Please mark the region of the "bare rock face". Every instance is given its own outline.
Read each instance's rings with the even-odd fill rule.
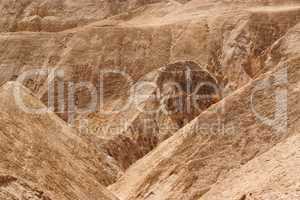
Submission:
[[[5,0],[0,2],[0,11],[2,15],[0,23],[0,31],[3,32],[28,31],[32,31],[36,32],[40,31],[55,32],[61,31],[73,28],[106,18],[110,16],[148,4],[159,2],[159,0],[144,1],[142,0],[127,0],[123,1],[119,0],[105,1],[94,1],[90,0],[86,1],[80,0],[71,1],[63,0],[64,1],[56,0],[31,0],[19,1],[15,0],[11,1]]]
[[[201,199],[217,200],[222,199],[243,199],[241,198],[250,199],[296,199],[300,197],[299,184],[299,176],[295,176],[299,171],[300,160],[299,159],[299,135],[296,135],[279,144],[264,154],[252,160],[244,166],[237,170],[230,173],[226,179],[217,183],[208,193],[204,195]]]
[[[18,83],[10,82],[1,87],[0,94],[1,98],[0,102],[1,108],[0,116],[1,120],[1,127],[0,131],[1,143],[1,160],[0,168],[1,172],[24,179],[39,185],[42,191],[51,192],[50,199],[116,199],[110,194],[104,188],[100,183],[110,183],[113,178],[108,170],[112,163],[105,163],[105,157],[95,151],[90,147],[70,128],[60,119],[52,113],[42,114],[34,114],[35,109],[46,109],[41,102],[31,95],[29,91]],[[111,168],[112,172],[115,169]]]
[[[128,98],[124,100],[121,99],[114,107],[115,111],[120,111],[108,117],[104,123],[100,120],[106,116],[100,112],[84,119],[80,117],[79,121],[83,120],[87,120],[88,137],[101,149],[105,149],[109,155],[116,159],[122,169],[126,169],[136,161],[144,156],[152,150],[161,142],[169,137],[175,132],[187,124],[210,106],[221,99],[221,91],[216,80],[205,70],[195,63],[190,61],[171,64],[149,73],[132,86],[132,92]]]
[[[264,200],[299,199],[298,156],[300,116],[299,100],[300,82],[300,9],[299,0],[1,0],[0,8],[0,199],[23,200],[89,199],[134,200],[218,200]]]
[[[35,187],[33,187],[25,182],[21,180],[19,180],[15,177],[7,175],[1,175],[0,178],[0,197],[1,199],[12,200],[20,199],[25,200],[51,200],[51,198],[46,195]]]
[[[91,81],[95,86],[99,85],[99,73],[106,70],[117,70],[128,74],[134,83],[141,79],[144,75],[165,65],[182,60],[192,60],[203,68],[207,68],[220,84],[229,89],[229,93],[242,86],[252,79],[260,75],[261,65],[267,57],[267,53],[275,41],[279,39],[293,26],[299,22],[299,9],[295,6],[283,6],[283,8],[252,8],[253,4],[233,4],[226,2],[217,3],[213,1],[202,2],[192,1],[183,5],[175,2],[162,2],[149,5],[143,8],[97,22],[85,27],[53,34],[44,32],[40,33],[27,32],[9,33],[3,33],[0,37],[0,52],[2,56],[0,70],[5,72],[0,75],[0,85],[9,80],[13,80],[25,71],[32,69],[50,68],[51,69],[64,69],[65,75],[62,81],[71,82]],[[104,99],[106,103],[104,107],[110,107],[112,103],[117,100],[128,92],[128,81],[119,74],[106,75]],[[43,83],[41,78],[33,78],[29,87],[38,90]],[[82,106],[89,100],[86,94],[78,92],[78,97],[81,101]],[[39,17],[30,17],[29,22],[39,22]],[[260,18],[267,18],[261,23],[256,22]],[[269,5],[278,4],[274,2],[270,1]],[[47,101],[47,94],[42,100]]]
[[[236,89],[246,84],[249,80],[254,79],[263,73],[262,69],[265,61],[268,59],[268,54],[274,43],[278,40],[284,37],[287,32],[299,22],[300,16],[300,8],[296,6],[284,6],[280,7],[271,7],[249,8],[249,15],[238,22],[238,23],[229,35],[228,39],[226,39],[222,48],[222,53],[220,53],[220,59],[218,58],[212,63],[220,63],[220,66],[225,67],[220,69],[220,73],[227,77],[228,85],[226,86]]]
[[[296,102],[299,97],[299,93],[295,86],[299,87],[299,57],[278,66],[273,72],[262,76],[246,86],[239,91],[228,97],[208,110],[178,132],[146,157],[140,160],[130,168],[121,180],[110,188],[122,199],[172,199],[176,198],[185,199],[198,199],[210,190],[213,184],[225,178],[230,170],[238,168],[258,156],[267,151],[290,136],[296,134],[295,130],[298,130],[300,124],[298,115],[299,111],[299,107]],[[278,100],[278,88],[285,88],[289,91],[283,99]],[[292,111],[280,106],[281,101],[286,101],[288,108],[293,107]],[[264,89],[260,88],[262,83],[269,86]],[[283,78],[287,75],[289,80]],[[275,116],[280,116],[277,120]]]

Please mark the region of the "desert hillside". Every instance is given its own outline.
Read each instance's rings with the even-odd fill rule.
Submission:
[[[300,0],[0,0],[0,200],[182,200],[300,200],[300,138],[298,133],[300,129]]]

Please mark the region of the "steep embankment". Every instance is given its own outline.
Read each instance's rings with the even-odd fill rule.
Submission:
[[[293,66],[297,61],[299,53],[299,29],[300,11],[299,6],[283,4],[297,1],[270,0],[248,1],[216,1],[212,0],[198,1],[161,1],[152,5],[152,1],[86,1],[37,1],[4,1],[0,3],[3,17],[0,22],[3,31],[0,35],[0,86],[10,80],[15,80],[24,72],[30,69],[49,69],[64,70],[64,77],[54,79],[55,83],[68,84],[89,81],[99,90],[99,80],[104,82],[103,105],[107,112],[113,111],[129,100],[130,86],[139,84],[146,74],[154,74],[163,66],[183,60],[191,60],[217,80],[218,87],[223,88],[223,96],[228,96],[224,102],[224,110],[213,114],[206,112],[132,168],[124,178],[113,187],[118,195],[127,199],[170,199],[175,198],[196,199],[208,191],[210,186],[223,177],[229,170],[247,162],[258,155],[268,150],[287,136],[274,134],[273,129],[258,122],[251,110],[249,99],[258,81],[252,81],[268,71],[273,71],[276,66],[289,65],[290,85],[289,104],[295,111],[289,111],[290,125],[296,127],[297,117],[296,91],[291,90],[297,86],[298,68]],[[67,89],[61,97],[55,93],[56,102],[55,107],[59,116],[66,120],[71,112],[78,120],[92,122],[85,127],[92,132],[89,143],[96,143],[96,151],[91,154],[85,149],[88,162],[93,159],[93,164],[88,167],[97,181],[107,185],[115,181],[119,174],[130,165],[157,146],[160,137],[165,138],[174,134],[169,132],[164,133],[159,126],[163,124],[175,127],[175,131],[185,125],[184,120],[190,121],[202,112],[197,112],[190,115],[183,113],[175,116],[147,116],[140,114],[137,107],[131,107],[128,111],[109,116],[103,115],[99,108],[89,115],[77,113],[66,105],[64,110],[57,110],[57,103],[62,101],[62,96],[68,97]],[[44,102],[48,105],[47,76],[33,76],[24,83]],[[266,95],[258,94],[254,107],[270,118],[274,113],[275,98],[271,90]],[[212,132],[217,135],[205,136],[208,129],[221,125],[223,121],[226,127],[234,127],[234,136],[219,136],[220,129]],[[75,94],[76,106],[83,107],[89,103],[91,97],[82,89]],[[23,134],[29,132],[36,137],[28,125],[38,123],[33,118],[20,115],[31,120],[26,123],[19,118],[14,128],[25,127]],[[116,131],[111,135],[104,127],[119,125],[123,118],[130,126]],[[37,126],[37,130],[42,130],[62,123],[58,120]],[[150,130],[142,130],[144,120],[152,120]],[[114,72],[108,73],[100,80],[102,70],[116,70],[119,74]],[[101,154],[100,163],[87,155]],[[186,81],[181,77],[173,77],[173,81]],[[130,76],[130,81],[123,77],[119,72]],[[114,14],[119,14],[103,21],[102,19]],[[218,105],[216,110],[222,110],[223,103]],[[202,123],[205,128],[193,129]],[[3,125],[6,132],[13,128]],[[57,33],[36,32],[38,31],[54,31]],[[147,95],[153,94],[153,87]],[[210,107],[210,103],[202,109]],[[243,89],[233,94],[239,88]],[[106,152],[102,155],[103,147]],[[58,177],[55,184],[60,182]],[[27,30],[34,32],[21,32]]]
[[[27,200],[33,199],[34,200],[51,200],[51,198],[37,187],[30,184],[13,176],[1,174],[0,177],[0,199],[7,200],[14,200],[18,199]]]
[[[279,199],[294,200],[299,199],[300,195],[299,187],[300,179],[296,174],[299,174],[300,160],[300,136],[298,135],[294,136],[279,144],[266,153],[252,160],[240,169],[237,170],[230,173],[226,179],[215,184],[210,191],[201,198],[201,200],[212,200],[235,199],[243,199],[247,200],[258,199]]]
[[[266,58],[265,54],[276,40],[280,39],[285,33],[299,21],[299,8],[286,6],[281,8],[251,9],[243,4],[217,3],[211,1],[203,2],[193,1],[184,5],[179,5],[175,3],[165,4],[153,4],[143,9],[136,10],[126,17],[122,15],[113,19],[98,22],[82,29],[75,29],[57,34],[43,33],[3,33],[0,38],[1,70],[0,84],[6,81],[14,79],[24,71],[34,68],[56,68],[65,70],[65,76],[63,80],[76,82],[85,81],[91,81],[95,86],[99,85],[99,71],[109,69],[124,72],[131,77],[134,83],[146,74],[167,64],[183,60],[191,60],[206,68],[227,88],[229,93],[242,86],[252,79],[260,75],[261,65]],[[128,93],[129,81],[119,74],[106,73],[105,80],[105,91],[104,96],[106,109],[111,109],[111,102],[115,101]],[[78,92],[78,97],[82,107],[89,99],[86,94]],[[33,78],[31,87],[37,89],[43,85],[40,80]]]
[[[0,151],[1,155],[0,160],[0,168],[1,174],[7,175],[30,181],[35,184],[52,199],[104,199],[116,199],[108,192],[104,188],[100,183],[111,183],[114,171],[113,165],[104,154],[97,152],[81,138],[65,122],[60,119],[53,113],[37,114],[33,112],[25,112],[23,108],[32,109],[47,109],[44,105],[29,92],[30,91],[17,83],[10,82],[1,87],[0,94]],[[10,188],[20,187],[10,183],[6,183],[0,184],[0,192],[6,191]]]
[[[198,63],[200,67],[208,69],[213,76],[217,77],[219,86],[225,88],[223,95],[228,95],[248,82],[274,67],[281,55],[276,55],[276,48],[283,45],[276,45],[276,41],[283,40],[284,36],[293,26],[299,22],[299,8],[295,6],[271,7],[259,7],[259,4],[233,4],[226,2],[220,3],[213,1],[192,1],[183,5],[174,2],[154,4],[102,21],[84,27],[58,33],[2,33],[0,37],[1,70],[0,79],[1,85],[9,80],[14,80],[23,72],[29,69],[43,68],[64,69],[65,77],[54,81],[66,83],[71,82],[89,81],[97,87],[99,86],[99,75],[102,70],[113,69],[124,72],[132,78],[130,82],[119,74],[107,73],[104,78],[104,106],[108,112],[114,110],[118,104],[129,98],[128,94],[129,86],[140,80],[144,75],[156,70],[162,66],[180,60],[191,60]],[[112,125],[121,120],[115,120],[114,116],[98,116],[98,109],[93,114],[89,115],[78,116],[81,120],[93,121],[94,118],[99,119],[86,127],[97,133],[96,137],[107,139],[112,144],[117,146],[126,142],[126,148],[136,143],[129,142],[124,130],[119,130],[113,134],[120,138],[105,136],[110,134],[96,131]],[[39,76],[31,78],[24,84],[30,88],[47,104],[48,99],[47,90],[44,82],[48,78]],[[143,145],[142,153],[134,153],[127,156],[134,158],[130,163],[124,164],[125,168],[133,162],[155,147],[157,142],[150,139],[145,139],[147,145]],[[90,96],[81,90],[76,93],[76,106],[83,107],[89,102]],[[73,113],[77,117],[76,111],[65,106],[66,110],[58,111],[62,119],[68,119],[67,113]],[[135,127],[144,126],[138,118],[134,122]],[[135,119],[136,108],[132,108],[130,115]],[[140,141],[144,141],[143,137],[133,137]],[[108,153],[117,157],[121,156],[113,152]],[[119,119],[127,117],[121,113]],[[58,103],[61,97],[56,96]],[[135,133],[142,133],[139,129]],[[256,8],[249,9],[250,5]],[[269,55],[273,56],[270,61]]]
[[[276,69],[269,72],[234,93],[202,114],[147,156],[132,166],[121,180],[110,188],[122,199],[170,199],[174,198],[189,199],[198,199],[210,190],[212,185],[227,176],[228,171],[244,165],[256,157],[269,150],[292,134],[296,134],[300,124],[299,117],[300,108],[298,104],[299,94],[300,61],[298,56],[281,63]]]
[[[125,169],[151,151],[161,142],[188,123],[211,105],[220,100],[221,96],[221,91],[216,80],[205,70],[193,62],[188,61],[186,62],[180,62],[171,64],[154,71],[146,75],[134,85],[130,96],[121,98],[114,107],[116,114],[107,116],[100,111],[92,116],[88,117],[87,126],[85,128],[87,132],[86,136],[90,138],[90,141],[101,149],[105,149],[109,155],[116,159],[120,166]],[[84,119],[78,118],[79,123]],[[107,121],[101,121],[104,117]]]

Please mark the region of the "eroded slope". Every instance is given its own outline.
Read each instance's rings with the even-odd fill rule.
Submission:
[[[299,73],[299,56],[298,59],[292,59],[285,63],[280,64],[274,72],[263,75],[257,80],[246,86],[225,99],[202,114],[147,156],[139,161],[129,169],[123,178],[110,188],[121,198],[126,199],[172,199],[176,198],[187,199],[198,199],[210,190],[211,185],[223,179],[229,171],[240,166],[245,164],[257,156],[267,151],[299,129],[299,113],[300,109],[297,102],[299,97]],[[286,98],[277,96],[282,89],[287,89]],[[261,88],[261,83],[268,84],[267,88]],[[288,110],[283,107],[284,103],[287,103]],[[284,81],[287,74],[288,81]],[[274,119],[275,116],[279,117]]]
[[[298,174],[299,174],[300,158],[299,154],[300,152],[299,146],[300,138],[298,133],[297,135],[288,139],[280,144],[279,144],[266,153],[252,160],[240,169],[232,172],[228,176],[224,181],[221,181],[214,185],[210,191],[201,198],[202,200],[242,199],[248,200],[255,199],[279,199],[294,200],[299,199],[300,195],[299,186],[300,181]]]
[[[1,174],[0,177],[0,199],[11,200],[51,200],[49,196],[47,196],[44,192],[39,190],[37,187],[30,185],[24,181],[12,176],[8,175]]]
[[[43,31],[50,32],[54,32],[61,31],[80,26],[115,15],[119,13],[125,12],[141,6],[161,1],[159,0],[144,1],[142,0],[127,0],[123,1],[119,0],[105,1],[81,0],[67,1],[69,0],[25,0],[21,1],[17,0],[4,0],[0,2],[0,13],[1,17],[0,24],[0,32],[32,31],[35,32]]]
[[[221,99],[221,91],[215,78],[205,70],[195,63],[190,61],[180,62],[171,64],[149,73],[133,86],[133,91],[128,98],[126,97],[121,98],[114,106],[115,114],[105,115],[102,110],[90,116],[79,118],[78,123],[80,124],[81,120],[88,120],[86,127],[78,127],[86,130],[89,140],[101,149],[103,149],[118,162],[122,169],[126,169],[136,161],[144,156],[156,147],[160,143],[169,137],[180,128],[187,124],[210,106]]]
[[[298,5],[284,5],[295,1],[276,0],[256,1],[199,1],[195,0],[190,2],[182,1],[172,1],[138,7],[153,1],[104,1],[94,4],[89,1],[50,1],[38,2],[32,6],[30,2],[16,13],[13,3],[4,9],[12,7],[11,15],[4,19],[4,31],[56,31],[69,30],[57,33],[33,32],[1,33],[0,38],[0,85],[16,79],[25,71],[32,69],[61,69],[65,72],[64,77],[54,80],[64,84],[88,81],[98,88],[100,75],[103,70],[116,70],[130,76],[131,80],[127,80],[119,74],[107,73],[104,82],[104,106],[109,112],[128,101],[130,85],[136,84],[147,74],[155,73],[160,67],[183,60],[193,61],[215,78],[224,95],[229,97],[211,110],[203,114],[148,156],[139,162],[112,188],[123,199],[197,199],[210,190],[210,186],[218,180],[222,180],[229,170],[240,166],[269,149],[296,131],[290,131],[293,127],[298,129],[298,108],[296,104],[299,72],[297,67],[299,54],[299,30],[300,10]],[[92,137],[88,137],[92,145],[96,142],[96,152],[101,154],[104,148],[106,153],[98,164],[95,159],[91,170],[99,182],[109,186],[127,167],[157,146],[159,138],[167,138],[184,125],[183,119],[193,120],[200,112],[163,117],[149,115],[141,115],[137,107],[131,107],[129,111],[110,116],[104,116],[99,107],[92,113],[81,115],[65,106],[66,110],[56,110],[60,117],[67,121],[70,113],[81,122],[85,120],[92,123],[86,125]],[[288,65],[289,83],[289,108],[289,133],[278,135],[268,126],[256,119],[249,100],[259,81],[265,78],[270,82],[272,75],[260,75],[274,70],[278,65],[282,69]],[[274,115],[276,99],[272,93],[278,88],[272,84],[272,90],[257,94],[254,105],[259,114],[270,118]],[[25,83],[44,103],[48,104],[47,77],[32,77]],[[106,132],[105,126],[118,125],[121,120],[128,121],[130,126],[113,132]],[[85,106],[90,99],[82,89],[76,95],[78,106]],[[150,130],[144,131],[143,126],[144,119],[151,120]],[[166,124],[174,130],[164,133],[160,126]],[[105,20],[99,20],[117,12],[121,14]],[[99,163],[105,163],[98,175],[96,171]],[[224,123],[229,133],[224,134],[223,127],[218,127]],[[25,124],[20,118],[16,126]],[[48,122],[41,130],[49,128]],[[152,92],[151,88],[146,95],[151,96]],[[57,102],[62,100],[56,94]],[[103,6],[108,2],[113,6]],[[251,82],[258,77],[262,77],[257,81]],[[285,125],[278,121],[278,126]],[[233,94],[238,88],[242,89]]]
[[[31,109],[46,109],[41,102],[31,95],[29,91],[18,83],[10,82],[1,87],[0,94],[1,97],[0,102],[1,109],[0,114],[1,121],[0,136],[0,146],[1,158],[0,167],[1,173],[7,174],[13,177],[18,177],[36,184],[42,191],[51,193],[50,198],[55,199],[115,199],[100,183],[110,182],[111,172],[107,169],[115,170],[109,167],[113,164],[108,162],[105,156],[94,150],[89,146],[69,127],[60,119],[52,113],[37,114],[33,112],[25,112],[24,108]]]

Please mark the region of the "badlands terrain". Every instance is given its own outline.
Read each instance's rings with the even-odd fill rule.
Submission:
[[[0,0],[0,200],[300,200],[300,91],[300,0]]]

